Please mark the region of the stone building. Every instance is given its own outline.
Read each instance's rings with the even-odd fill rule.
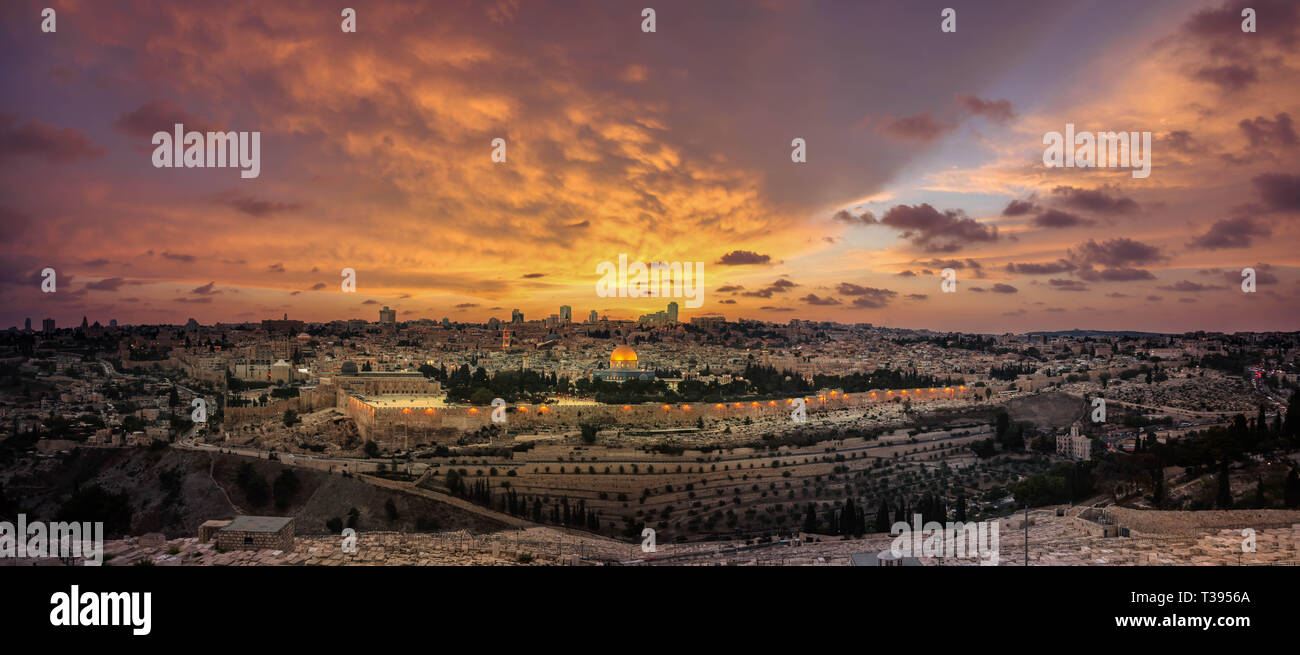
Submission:
[[[238,516],[224,526],[215,530],[215,540],[218,548],[222,550],[245,550],[268,549],[286,551],[292,551],[294,542],[294,519],[290,517],[246,516]]]
[[[1056,450],[1057,454],[1062,456],[1085,461],[1091,458],[1091,439],[1085,435],[1079,435],[1079,426],[1077,422],[1072,425],[1069,435],[1061,435],[1057,437]]]

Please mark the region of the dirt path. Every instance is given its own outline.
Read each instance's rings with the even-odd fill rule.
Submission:
[[[236,515],[244,514],[243,510],[234,503],[229,496],[224,487],[217,482],[214,475],[215,463],[215,458],[213,458],[211,453],[208,453],[209,462],[210,462],[208,473],[209,478],[216,488],[221,491],[223,496],[234,511]]]

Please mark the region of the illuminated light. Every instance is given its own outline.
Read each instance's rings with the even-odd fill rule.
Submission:
[[[524,406],[518,406],[516,411],[523,412],[527,412],[528,408]]]
[[[549,407],[545,406],[541,406],[543,407],[539,408],[539,412],[544,413],[549,413],[550,411]]]
[[[671,409],[670,405],[665,404],[661,407],[666,411]]]
[[[905,395],[907,394],[907,390],[901,390],[901,394]]]
[[[404,408],[402,411],[403,414],[409,414],[411,413],[411,409],[409,408]]]
[[[830,394],[831,397],[834,397],[838,394],[837,393],[836,391],[832,391]]]
[[[849,395],[847,394],[843,394],[842,397],[844,400],[848,400],[849,399]]]
[[[723,404],[716,404],[715,407],[717,409],[721,409],[724,407]]]
[[[873,398],[877,397],[877,393],[876,392],[872,392],[869,396]]]
[[[775,401],[769,401],[769,406],[776,406],[776,405]]]
[[[758,406],[759,408],[759,403],[755,401],[751,403],[751,407],[757,408]]]
[[[931,393],[936,391],[936,388],[930,388]]]
[[[743,403],[739,402],[736,402],[734,406],[738,408],[743,407]]]
[[[892,395],[892,390],[888,391],[887,390],[887,395]]]
[[[684,405],[683,404],[682,409],[686,411],[690,411],[691,410],[691,406],[689,405]]]
[[[425,413],[427,415],[432,415],[436,412],[431,408],[426,408]]]
[[[945,387],[945,392],[951,392],[952,390],[952,388],[951,387],[947,387],[946,389]]]
[[[966,387],[963,385],[964,386],[960,386],[959,389],[964,391]]]
[[[469,411],[470,414],[476,414],[480,411],[476,408],[470,408]]]
[[[792,404],[793,400],[794,399],[787,399],[786,403],[788,404]]]
[[[623,408],[623,410],[628,411],[631,409],[629,405],[624,405]]]

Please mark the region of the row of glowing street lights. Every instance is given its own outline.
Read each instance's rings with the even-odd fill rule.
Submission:
[[[832,391],[827,394],[819,394],[816,399],[824,406],[827,398],[846,400],[850,400],[850,394]],[[956,388],[950,387],[944,387],[943,392],[951,394],[955,391],[965,391],[965,385]],[[541,414],[547,414],[551,412],[550,406],[543,405],[536,410]],[[750,408],[759,408],[765,406],[762,402],[752,401],[748,404]],[[519,412],[526,413],[530,410],[527,405],[519,405],[514,408]],[[682,411],[692,411],[692,405],[684,404],[679,406]],[[467,412],[472,415],[480,414],[480,409],[471,407]],[[433,415],[437,412],[432,408],[426,408],[422,412],[427,415]],[[714,409],[724,409],[729,405],[725,403],[715,403]],[[741,409],[747,405],[743,402],[736,402],[730,406]],[[766,402],[767,407],[775,407],[779,405],[776,400]],[[413,413],[412,408],[403,408],[402,413],[407,416]],[[665,411],[671,411],[673,406],[665,403],[661,408]],[[899,390],[899,397],[904,397],[908,395],[908,390]],[[869,398],[879,398],[878,392],[870,392]],[[920,394],[925,393],[925,389],[917,388],[913,394]],[[632,405],[623,405],[622,410],[627,411],[632,410]],[[936,387],[931,387],[928,391],[935,394],[940,390]],[[886,397],[893,397],[894,391],[890,390],[885,392]],[[785,404],[792,405],[795,399],[786,399]],[[810,397],[804,397],[805,402],[810,403],[814,399]]]

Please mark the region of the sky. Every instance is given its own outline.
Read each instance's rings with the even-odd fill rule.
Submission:
[[[341,7],[317,1],[119,2],[8,1],[0,9],[0,329],[39,321],[157,324],[236,322],[273,318],[377,320],[380,306],[396,308],[399,318],[481,322],[519,309],[531,320],[572,305],[575,317],[636,318],[674,299],[602,297],[596,293],[600,262],[703,262],[703,307],[682,312],[785,322],[793,318],[975,332],[1083,329],[1268,331],[1300,328],[1300,5],[1286,1],[900,2],[531,0],[353,2],[357,32],[342,32]],[[155,168],[153,135],[177,123],[196,131],[260,132],[260,175],[246,180],[236,168]],[[1078,131],[1152,133],[1150,176],[1138,179],[1129,168],[1045,167],[1044,135],[1069,123]],[[1256,9],[1256,32],[1242,32],[1244,6]],[[956,32],[941,31],[943,8],[956,10]],[[56,10],[56,32],[41,31],[44,7]],[[1256,293],[1240,289],[1245,267],[1256,270]],[[941,291],[943,268],[956,272],[956,292]],[[356,271],[355,293],[340,287],[344,268]],[[56,291],[40,289],[46,267],[56,270]],[[795,138],[804,139],[806,162],[792,162]],[[642,31],[646,6],[655,9],[655,32]],[[493,161],[495,138],[505,142],[505,161]]]

